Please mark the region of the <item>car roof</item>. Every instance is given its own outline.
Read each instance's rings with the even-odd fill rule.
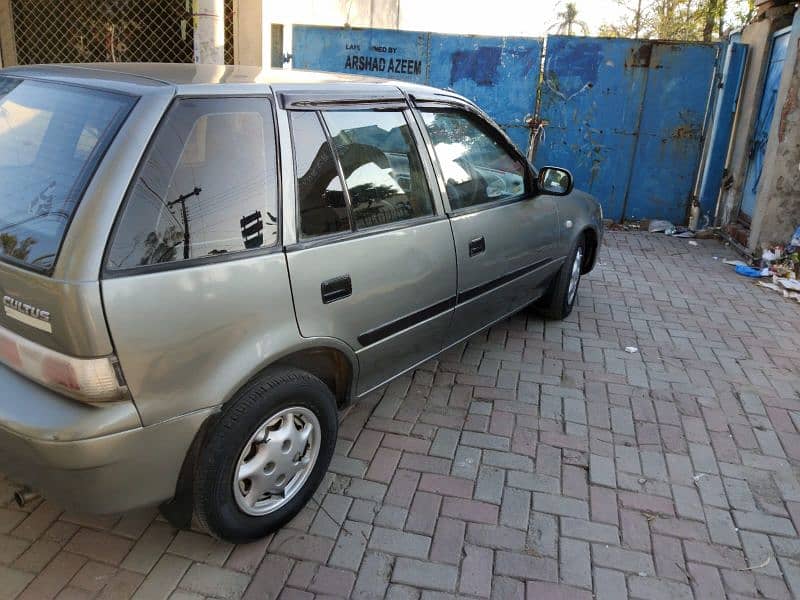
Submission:
[[[441,94],[442,90],[406,82],[356,75],[296,69],[275,69],[250,66],[230,66],[182,63],[84,63],[19,66],[2,69],[0,73],[116,89],[133,93],[173,93],[176,87],[180,92],[201,91],[219,92],[222,85],[228,86],[227,91],[234,87],[246,87],[261,84],[275,89],[305,91],[318,88],[329,89],[333,87],[343,90],[379,90],[394,95],[398,93],[398,88],[403,90]]]

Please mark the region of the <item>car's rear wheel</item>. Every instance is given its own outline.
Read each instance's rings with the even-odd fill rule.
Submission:
[[[585,237],[581,236],[575,243],[559,271],[553,280],[546,294],[538,301],[537,306],[540,313],[547,318],[559,320],[567,317],[573,311],[582,274],[586,248]]]
[[[296,515],[311,497],[324,476],[333,454],[338,427],[335,398],[329,388],[315,376],[297,369],[281,369],[268,371],[252,383],[236,398],[228,404],[210,432],[196,462],[194,485],[195,515],[202,526],[218,538],[237,543],[258,539],[279,528]]]

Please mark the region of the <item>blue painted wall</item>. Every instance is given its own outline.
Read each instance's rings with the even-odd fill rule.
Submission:
[[[593,194],[602,202],[606,216],[614,219],[663,218],[684,223],[700,160],[705,116],[717,54],[717,45],[635,40],[548,36],[544,73],[542,77],[540,117],[549,121],[545,139],[539,143],[535,164],[563,166],[573,171],[577,186]],[[293,61],[295,67],[393,78],[449,88],[473,100],[500,124],[523,152],[528,146],[530,133],[523,119],[535,111],[543,42],[536,38],[463,36],[403,31],[295,26],[293,32]]]
[[[524,116],[534,113],[543,41],[537,38],[468,36],[390,30],[304,26],[293,26],[293,64],[295,68],[311,69],[367,75],[415,82],[453,90],[476,102],[505,130],[521,150],[526,150],[529,140],[529,130],[524,123]]]
[[[535,160],[537,164],[558,164],[573,170],[577,186],[590,192],[601,200],[607,217],[615,219],[660,218],[683,224],[691,196],[700,158],[704,120],[717,54],[717,45],[619,39],[601,39],[555,36],[548,38],[542,93],[541,117],[550,122],[544,143],[540,144]]]

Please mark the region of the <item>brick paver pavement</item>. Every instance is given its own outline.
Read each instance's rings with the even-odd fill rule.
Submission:
[[[376,393],[343,415],[340,440],[330,473],[314,502],[287,528],[258,543],[237,548],[192,531],[176,532],[151,510],[115,517],[89,518],[64,512],[46,500],[22,511],[9,505],[10,483],[0,482],[0,598],[315,598],[599,598],[786,598],[800,596],[800,357],[800,309],[775,293],[756,288],[713,257],[731,255],[718,241],[701,241],[697,247],[659,235],[610,233],[597,270],[583,282],[577,311],[566,322],[546,322],[523,312]]]

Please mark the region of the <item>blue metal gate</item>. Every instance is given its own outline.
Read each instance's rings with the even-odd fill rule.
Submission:
[[[522,150],[528,146],[529,131],[524,121],[525,116],[534,112],[541,58],[542,41],[536,38],[467,36],[392,30],[295,26],[293,30],[293,45],[292,58],[294,67],[374,76],[410,81],[454,90],[477,103],[503,128]]]
[[[548,37],[544,74],[539,88],[542,41],[536,38],[463,36],[404,31],[294,26],[293,33],[293,57],[294,67],[395,78],[452,89],[474,100],[500,124],[522,150],[528,147],[530,134],[524,117],[535,112],[537,90],[541,95],[540,118],[550,122],[535,158],[537,165],[552,164],[572,169],[577,186],[594,194],[602,202],[606,216],[614,219],[663,218],[683,223],[699,166],[706,113],[719,45],[560,36]]]
[[[750,219],[752,218],[765,155],[769,132],[773,119],[777,97],[782,77],[783,67],[787,53],[791,30],[787,28],[774,34],[769,65],[767,71],[758,117],[754,131],[749,164],[744,186],[740,212]]]
[[[706,161],[702,169],[698,200],[700,207],[701,223],[713,224],[719,195],[723,180],[732,131],[738,108],[748,53],[748,45],[731,41],[727,46],[724,63],[720,76],[720,89],[716,98],[712,126],[710,133]]]
[[[683,223],[693,189],[702,148],[703,128],[717,53],[717,45],[619,39],[602,39],[556,36],[548,38],[542,89],[541,118],[549,122],[545,141],[539,146],[536,163],[561,165],[573,170],[577,186],[591,192],[601,200],[607,217],[615,219],[661,218]]]

